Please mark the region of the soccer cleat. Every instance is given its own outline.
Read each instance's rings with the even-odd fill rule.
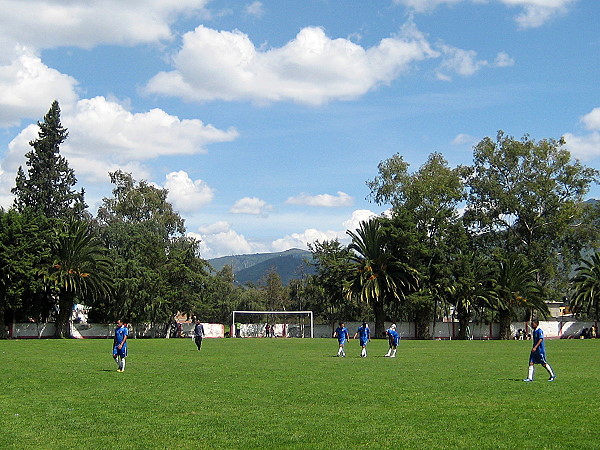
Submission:
[[[547,380],[550,382],[555,381],[556,377],[557,376],[552,376]]]
[[[524,379],[521,381],[526,382],[532,382],[533,380],[529,378],[525,378],[527,379]]]

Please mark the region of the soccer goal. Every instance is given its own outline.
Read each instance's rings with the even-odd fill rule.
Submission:
[[[232,311],[232,320],[231,335],[237,337],[272,337],[276,336],[291,337],[305,337],[305,327],[304,320],[307,315],[310,320],[310,338],[314,338],[314,320],[312,311]],[[262,317],[266,316],[269,317],[266,323],[262,322],[259,323],[255,322],[251,324],[237,324],[236,317],[238,318],[243,315],[252,315]],[[296,316],[302,319],[302,323],[299,320],[297,324],[279,323],[275,323],[275,317],[280,317],[283,316],[287,317]]]

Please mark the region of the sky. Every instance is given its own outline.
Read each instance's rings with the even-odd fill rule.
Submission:
[[[169,191],[168,199],[184,219],[188,234],[201,239],[202,258],[303,248],[316,240],[347,239],[346,231],[390,207],[371,202],[366,182],[375,178],[378,164],[398,152],[415,172],[433,151],[441,153],[451,166],[472,163],[473,146],[486,136],[494,138],[499,130],[518,139],[526,134],[535,140],[564,137],[573,157],[600,170],[600,2],[596,0],[268,0],[257,1],[209,0],[0,0],[0,207],[10,208],[17,169],[25,165],[28,142],[37,136],[38,125],[54,100],[60,101],[62,123],[70,132],[61,148],[83,189],[92,214],[113,189],[108,173],[120,169]],[[600,197],[600,188],[594,185],[587,197]]]

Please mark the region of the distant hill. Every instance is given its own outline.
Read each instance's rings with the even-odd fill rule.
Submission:
[[[312,262],[312,254],[305,250],[295,249],[291,249],[283,252],[273,253],[265,253],[238,255],[216,258],[208,260],[215,272],[220,270],[226,265],[231,265],[234,273],[237,284],[245,284],[249,282],[257,284],[263,281],[268,273],[273,269],[280,275],[283,285],[288,285],[291,280],[295,279],[299,279],[306,274],[311,274],[315,272],[314,267],[306,261]]]

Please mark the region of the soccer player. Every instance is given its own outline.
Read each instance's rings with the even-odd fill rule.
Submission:
[[[546,358],[543,330],[539,326],[539,320],[532,320],[533,336],[533,345],[530,356],[529,362],[528,377],[522,381],[531,382],[534,378],[534,364],[541,364],[548,372],[550,377],[549,377],[548,381],[554,381],[556,377],[550,365],[547,363]]]
[[[386,334],[388,337],[389,347],[388,351],[384,357],[392,357],[392,358],[396,356],[397,347],[399,343],[400,339],[399,333],[397,333],[395,324],[392,324],[388,330],[386,330]]]
[[[349,338],[349,334],[347,329],[345,326],[344,322],[340,322],[338,328],[334,332],[333,337],[338,337],[339,347],[337,355],[339,357],[345,357],[345,343]]]
[[[124,372],[125,368],[125,359],[127,356],[127,348],[128,328],[120,318],[116,323],[117,325],[115,332],[114,342],[113,349],[113,357],[118,367],[117,372]]]
[[[370,331],[367,323],[363,321],[362,326],[360,326],[354,336],[354,340],[359,335],[359,341],[361,348],[361,352],[360,357],[367,357],[367,353],[366,348],[368,342],[370,342]]]
[[[201,349],[203,337],[205,333],[204,334],[204,329],[202,323],[201,325],[200,319],[196,319],[196,323],[194,329],[194,341],[199,352]]]

